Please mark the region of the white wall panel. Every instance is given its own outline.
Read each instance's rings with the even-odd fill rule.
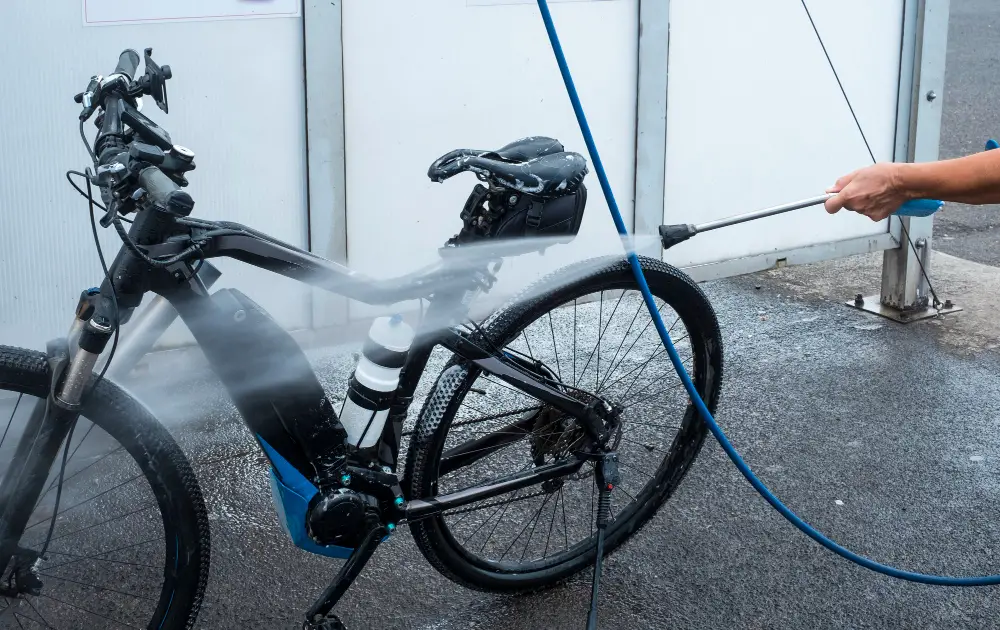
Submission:
[[[667,143],[664,223],[698,223],[820,194],[840,176],[872,162],[801,5],[795,0],[671,0]],[[904,0],[809,0],[808,5],[878,161],[892,161],[893,153]],[[829,219],[819,206],[706,234],[669,250],[665,259],[679,265],[699,264],[882,233],[889,227],[848,212]]]
[[[285,19],[133,25],[89,28],[82,25],[80,0],[8,0],[0,4],[0,57],[6,69],[0,92],[0,242],[0,343],[41,347],[45,339],[65,334],[80,290],[101,282],[102,275],[91,237],[85,201],[65,183],[65,170],[84,168],[89,162],[76,128],[79,108],[72,100],[94,73],[111,74],[122,49],[152,46],[157,62],[171,65],[175,78],[168,83],[171,114],[165,117],[150,101],[144,111],[171,132],[174,141],[195,150],[198,169],[189,175],[196,216],[241,221],[294,244],[306,245],[305,149],[301,19]],[[226,273],[219,286],[236,286],[258,301],[288,327],[308,326],[307,294],[290,282],[227,260],[220,265]],[[109,262],[120,244],[113,230],[104,230],[103,241]],[[176,325],[168,340],[183,341],[188,334]]]
[[[454,148],[492,149],[527,135],[546,135],[560,139],[569,150],[587,153],[535,4],[478,5],[464,0],[345,0],[343,17],[347,182],[348,255],[352,268],[381,277],[399,274],[435,260],[436,249],[461,228],[459,213],[477,179],[467,173],[439,185],[429,182],[426,168],[439,156]],[[634,168],[638,20],[636,0],[561,2],[552,6],[553,16],[623,213],[631,224]],[[585,257],[597,250],[620,251],[606,203],[591,167],[588,208],[580,235],[574,245],[553,248],[542,257],[532,255],[507,262],[500,276],[521,283],[571,259]]]

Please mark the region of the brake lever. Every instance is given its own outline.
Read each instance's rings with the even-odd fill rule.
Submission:
[[[99,75],[93,76],[85,91],[76,95],[74,99],[75,102],[84,106],[79,117],[81,121],[86,121],[92,116],[100,102],[99,96],[103,77]]]

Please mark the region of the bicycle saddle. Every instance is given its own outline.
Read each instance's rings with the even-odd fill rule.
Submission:
[[[565,151],[563,146],[558,140],[539,136],[533,136],[516,141],[494,151],[465,149],[457,149],[444,155],[433,163],[428,171],[428,177],[435,182],[441,182],[459,173],[470,171],[484,179],[506,188],[538,198],[549,198],[558,197],[576,192],[588,171],[586,160],[579,154]]]

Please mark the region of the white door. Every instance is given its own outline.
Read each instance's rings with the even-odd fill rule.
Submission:
[[[437,248],[461,229],[459,214],[477,179],[468,173],[441,184],[431,184],[426,175],[428,166],[441,155],[455,148],[493,149],[525,136],[542,135],[558,138],[570,151],[588,155],[535,3],[512,0],[346,0],[343,7],[348,252],[351,268],[379,277],[394,276],[434,261]],[[638,0],[554,2],[551,10],[623,214],[631,225],[634,169],[638,20]],[[587,179],[589,201],[580,235],[572,245],[553,247],[544,256],[532,255],[505,262],[495,294],[508,291],[557,266],[598,252],[619,253],[621,247],[592,167]],[[373,312],[355,305],[352,311],[356,316]]]
[[[801,4],[795,0],[671,0],[665,208],[664,223],[697,223],[822,194],[840,176],[872,162]],[[904,0],[810,0],[806,1],[877,160],[893,161]],[[819,206],[712,232],[674,247],[665,256],[669,262],[687,266],[884,233],[888,226],[848,212],[829,218]]]
[[[307,246],[302,17],[245,20],[169,21],[85,27],[81,0],[10,0],[0,4],[0,57],[5,63],[0,114],[0,272],[0,343],[41,347],[46,339],[65,334],[81,289],[100,284],[102,277],[84,201],[66,182],[64,172],[89,165],[77,128],[78,106],[72,100],[94,74],[111,74],[122,49],[154,47],[154,60],[171,66],[175,77],[168,84],[171,114],[165,116],[147,99],[145,113],[169,130],[174,141],[195,150],[198,169],[189,174],[197,217],[243,222],[298,246]],[[308,292],[289,281],[232,261],[221,261],[224,277],[218,286],[234,286],[249,294],[288,328],[309,325]],[[121,243],[112,229],[101,234],[109,263]],[[166,339],[174,343],[188,339],[188,333],[177,324]],[[114,0],[125,12],[134,5]],[[169,8],[180,3],[158,3]],[[218,4],[236,0],[210,0]]]

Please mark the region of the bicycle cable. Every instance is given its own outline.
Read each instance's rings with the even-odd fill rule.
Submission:
[[[765,501],[804,534],[830,551],[861,566],[888,576],[919,583],[944,586],[980,586],[1000,584],[1000,575],[965,577],[951,577],[906,571],[880,563],[851,551],[832,540],[807,523],[779,500],[756,475],[734,447],[708,408],[683,365],[657,309],[637,255],[627,248],[625,254],[664,347],[691,400],[711,432],[735,466]],[[628,239],[629,235],[598,151],[556,31],[546,0],[536,0],[571,103],[618,233],[622,239]]]
[[[116,290],[111,280],[110,274],[99,239],[96,224],[95,207],[101,206],[94,201],[91,183],[89,166],[83,173],[76,171],[67,171],[66,176],[71,185],[83,194],[73,181],[70,175],[77,175],[83,177],[86,182],[87,190],[85,195],[88,200],[92,233],[105,278],[111,289],[112,297],[115,313],[115,330],[111,349],[108,355],[108,359],[89,390],[81,397],[81,403],[90,398],[104,377],[112,362],[118,345],[120,332],[119,323],[120,313]],[[79,417],[78,415],[73,421],[65,441],[56,489],[56,495],[46,536],[38,557],[44,557],[50,544],[59,512],[63,484],[67,465],[70,445]],[[45,415],[48,415],[49,400],[47,398]]]

